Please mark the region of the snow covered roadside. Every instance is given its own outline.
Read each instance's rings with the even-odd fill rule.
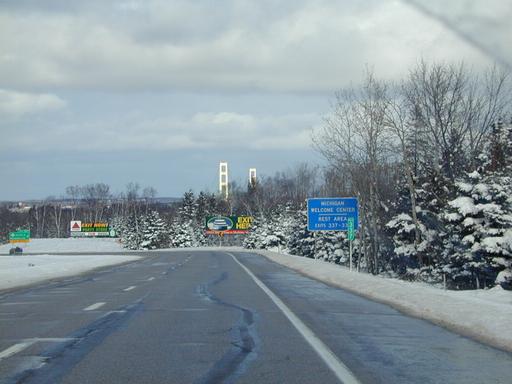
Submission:
[[[363,296],[389,305],[407,314],[428,320],[463,335],[476,339],[493,346],[512,352],[512,292],[506,291],[499,287],[489,290],[467,291],[446,291],[423,284],[407,282],[395,279],[383,278],[363,273],[351,272],[346,268],[319,260],[287,255],[263,250],[244,250],[248,252],[254,252],[262,255],[273,261],[297,271],[305,275]]]
[[[71,253],[76,252],[127,252],[116,239],[110,238],[53,238],[51,239],[32,239],[29,243],[18,245],[22,248],[24,253],[63,253],[67,252]],[[9,244],[0,245],[0,254],[8,254],[13,245]]]
[[[84,255],[63,256],[65,255],[35,255],[33,256],[21,255],[15,256],[0,256],[0,290],[15,288],[29,285],[51,279],[73,276],[101,267],[119,264],[141,259],[137,256],[101,255],[88,256]]]

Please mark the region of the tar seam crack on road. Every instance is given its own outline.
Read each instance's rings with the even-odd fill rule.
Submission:
[[[24,370],[9,378],[0,381],[3,384],[28,384],[32,383],[43,384],[53,384],[57,383],[79,362],[91,351],[97,346],[102,343],[105,338],[127,321],[136,313],[142,310],[143,302],[143,298],[132,304],[119,308],[115,311],[108,312],[106,315],[99,318],[88,325],[74,332],[67,336],[70,341],[59,343],[44,350],[40,355],[41,360],[43,363],[40,368]]]
[[[177,270],[179,268],[184,267],[182,266],[191,260],[192,256],[193,255],[189,255],[183,262],[179,263],[171,263],[169,267],[167,267],[165,271],[161,273],[164,275],[168,275],[172,272]]]
[[[219,277],[205,284],[202,284],[197,287],[198,294],[205,299],[219,305],[226,307],[235,309],[241,312],[241,317],[237,324],[231,328],[232,332],[232,336],[231,347],[212,367],[205,375],[195,382],[196,384],[233,383],[245,372],[250,361],[254,360],[257,356],[259,348],[259,341],[255,327],[255,313],[249,309],[230,303],[225,302],[212,294],[208,288],[221,282],[228,278],[228,274],[224,271]]]

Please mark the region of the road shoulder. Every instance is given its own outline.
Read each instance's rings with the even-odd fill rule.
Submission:
[[[140,260],[142,256],[113,255],[19,255],[17,256],[0,256],[0,292],[5,293],[5,292],[36,285],[46,282],[93,272],[99,269],[132,262]]]
[[[317,260],[301,257],[286,255],[264,250],[246,250],[246,252],[259,254],[272,261],[292,269],[304,275],[381,303],[386,304],[406,314],[426,320],[467,337],[512,353],[512,330],[510,326],[510,320],[512,316],[512,293],[499,289],[479,292],[469,291],[447,291],[422,284],[413,283],[349,271],[347,268]]]

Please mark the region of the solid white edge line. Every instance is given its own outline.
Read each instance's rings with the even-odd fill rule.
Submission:
[[[137,287],[135,286],[131,286],[122,290],[125,291],[130,291],[134,289],[135,288]]]
[[[328,346],[321,341],[308,326],[301,321],[287,306],[280,298],[276,295],[243,264],[231,253],[226,252],[253,280],[270,298],[274,303],[284,314],[292,324],[310,345],[341,382],[345,384],[359,384],[359,381],[346,365],[341,362]]]
[[[85,311],[90,311],[95,310],[101,307],[107,303],[103,302],[99,302],[94,304],[93,304],[83,309]]]

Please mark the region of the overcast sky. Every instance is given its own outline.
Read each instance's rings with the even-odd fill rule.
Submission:
[[[448,62],[463,60],[478,68],[493,62],[478,46],[490,41],[499,61],[510,49],[510,1],[480,1],[431,2],[430,11],[446,15],[441,21],[425,14],[413,2],[365,0],[311,1],[136,0],[114,1],[92,0],[82,1],[0,0],[0,200],[18,200],[62,195],[67,185],[103,182],[110,184],[115,193],[131,181],[156,188],[159,196],[180,196],[187,189],[216,191],[218,161],[228,160],[232,178],[245,181],[249,167],[256,167],[259,174],[269,175],[303,161],[322,163],[322,158],[311,149],[310,131],[321,125],[335,91],[360,81],[366,64],[372,66],[378,76],[385,79],[399,79],[421,58]],[[447,23],[458,26],[455,32],[446,27]],[[498,15],[509,23],[494,22]],[[471,45],[464,36],[475,38]]]

